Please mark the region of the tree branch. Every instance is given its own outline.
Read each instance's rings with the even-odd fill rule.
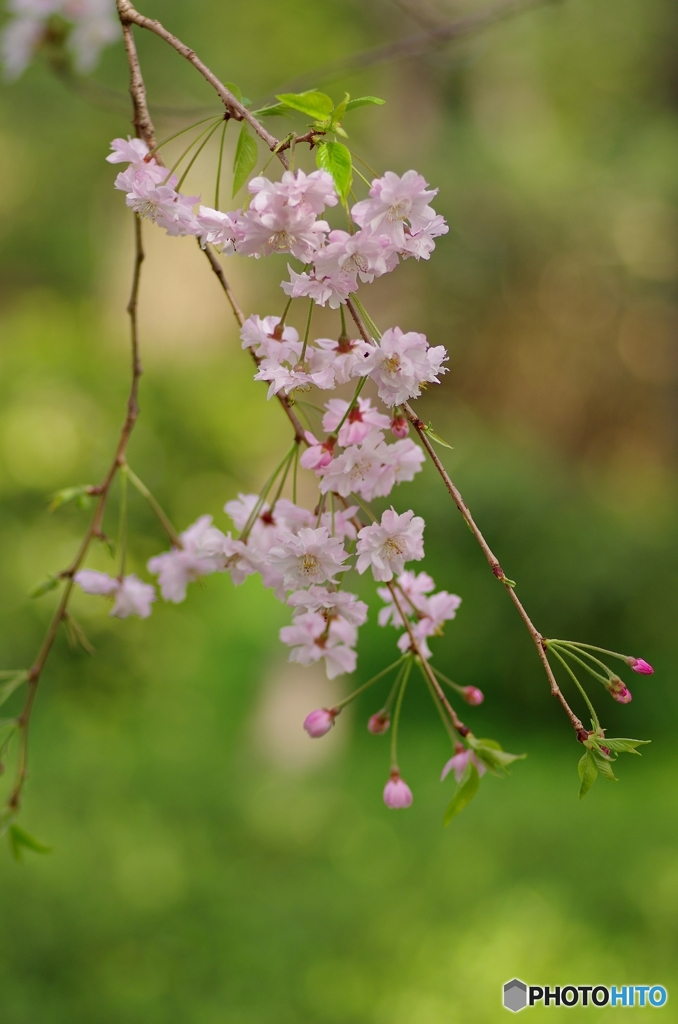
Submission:
[[[515,588],[504,574],[500,564],[473,518],[469,509],[461,494],[450,478],[431,442],[424,423],[419,419],[409,403],[404,403],[403,408],[408,419],[412,424],[423,445],[463,518],[469,527],[485,556],[495,577],[503,584],[520,615],[535,645],[549,682],[552,695],[558,699],[566,713],[579,739],[585,738],[588,734],[579,718],[575,715],[561,691],[547,657],[542,636],[534,625],[516,593]],[[363,339],[369,344],[375,343],[352,301],[348,298],[347,306]]]

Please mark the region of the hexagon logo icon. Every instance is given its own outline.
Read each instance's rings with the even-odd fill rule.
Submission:
[[[503,1006],[513,1012],[518,1012],[527,1006],[527,985],[518,979],[515,978],[503,985]]]

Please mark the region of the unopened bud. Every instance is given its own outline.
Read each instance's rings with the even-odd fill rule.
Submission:
[[[384,803],[391,809],[400,809],[409,807],[414,799],[409,786],[401,779],[398,770],[391,771],[391,776],[384,789],[383,794]]]
[[[631,657],[626,658],[626,663],[631,667],[634,672],[641,674],[653,674],[654,670],[652,666],[643,659],[639,659]]]
[[[312,711],[304,720],[303,727],[311,738],[319,738],[326,734],[331,728],[338,712],[336,711],[323,708]]]
[[[619,677],[611,677],[607,685],[607,688],[611,695],[617,702],[625,704],[631,702],[632,696],[627,687]]]
[[[406,419],[401,416],[393,417],[391,424],[391,431],[394,436],[400,439],[407,437],[409,430],[409,425]]]
[[[374,714],[369,718],[367,726],[369,732],[373,734],[381,734],[387,731],[390,725],[390,720],[388,714],[382,711],[381,711]]]
[[[473,706],[479,706],[484,700],[484,694],[479,688],[472,686],[468,686],[464,688],[462,696],[467,703]]]
[[[601,745],[600,749],[607,757],[611,756],[611,752],[610,748]]]

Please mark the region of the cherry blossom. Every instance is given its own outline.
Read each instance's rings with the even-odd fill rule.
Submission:
[[[124,618],[134,615],[144,618],[150,617],[151,605],[156,599],[155,588],[150,584],[145,583],[133,574],[118,579],[94,570],[79,570],[74,577],[74,581],[86,594],[115,597],[114,606],[110,613],[112,617]]]
[[[373,429],[386,430],[390,425],[389,417],[372,408],[370,398],[359,398],[349,413],[338,434],[338,444],[343,447],[360,444]],[[323,429],[329,433],[334,433],[344,418],[349,407],[349,402],[339,399],[331,399],[325,405],[326,412],[322,419]]]
[[[648,662],[643,659],[639,659],[630,657],[626,659],[627,664],[631,667],[634,672],[641,674],[654,674],[654,669]]]
[[[345,384],[355,375],[354,370],[362,361],[370,346],[361,339],[350,339],[345,336],[336,340],[323,338],[315,339],[310,358],[311,365],[314,370],[319,370],[326,366],[330,366],[334,374],[334,386]]]
[[[303,204],[293,206],[283,202],[280,196],[276,196],[261,211],[251,207],[238,219],[243,234],[237,245],[238,253],[258,258],[277,253],[290,253],[305,263],[310,262],[330,230],[327,222],[316,219],[314,211]]]
[[[442,770],[441,777],[442,782],[452,770],[453,771],[457,782],[460,782],[469,762],[475,765],[479,775],[481,776],[486,772],[486,767],[470,749],[466,749],[458,745],[459,749],[455,749],[455,754],[451,759],[447,761]]]
[[[372,181],[369,198],[354,205],[351,212],[353,219],[363,228],[387,237],[398,250],[405,248],[405,223],[409,222],[410,229],[415,232],[425,229],[436,216],[429,203],[439,190],[427,190],[425,179],[413,170],[409,170],[401,177],[390,171]]]
[[[289,589],[296,589],[326,582],[336,582],[336,574],[347,569],[343,564],[348,557],[341,542],[335,538],[331,538],[325,526],[314,529],[304,527],[295,535],[286,536],[280,544],[272,548],[269,552],[268,558],[273,567],[283,574],[285,586]]]
[[[447,372],[441,365],[448,358],[444,346],[429,347],[426,336],[416,332],[403,333],[400,328],[396,327],[385,331],[379,344],[370,348],[356,372],[363,376],[368,375],[377,383],[379,396],[387,406],[401,405],[409,399],[418,397],[423,383],[438,382],[438,374]]]
[[[357,287],[354,277],[339,270],[329,272],[319,271],[297,273],[288,265],[290,281],[280,283],[284,293],[293,298],[307,297],[312,299],[317,305],[324,306],[329,302],[330,308],[337,309]]]
[[[405,562],[424,558],[423,536],[424,519],[414,515],[412,509],[400,515],[392,508],[384,511],[380,523],[371,524],[359,530],[357,550],[358,554],[357,569],[361,574],[371,567],[374,578],[379,581],[388,582],[392,580],[395,574],[403,571]]]
[[[269,316],[262,318],[257,315],[252,315],[244,323],[241,329],[242,348],[250,348],[258,358],[274,358],[279,362],[296,360],[301,353],[302,347],[297,330],[289,325],[280,326],[280,317],[274,316]]]
[[[103,47],[119,38],[120,30],[115,15],[115,8],[111,0],[9,0],[7,11],[15,17],[5,26],[0,43],[5,76],[9,80],[14,80],[21,75],[48,32],[48,20],[56,14],[71,25],[66,42],[67,48],[73,54],[76,70],[81,73],[88,73],[94,68]]]
[[[366,603],[359,600],[355,594],[343,591],[331,591],[324,587],[313,585],[307,590],[302,590],[292,593],[286,602],[295,608],[322,614],[327,621],[334,618],[342,618],[351,625],[357,627],[363,625],[367,618],[368,608]]]
[[[334,206],[339,202],[332,176],[326,170],[316,170],[307,175],[303,170],[284,172],[280,181],[274,182],[262,176],[251,179],[247,189],[253,196],[251,207],[260,212],[266,212],[272,205],[279,204],[293,207],[302,206],[315,214],[320,214],[326,206]]]
[[[236,250],[236,243],[242,239],[243,235],[240,219],[242,214],[240,210],[230,213],[226,213],[201,205],[198,212],[197,221],[201,229],[199,233],[203,248],[209,243],[217,246],[223,255],[232,255]]]
[[[212,525],[212,516],[204,515],[180,535],[183,548],[176,548],[152,558],[148,562],[149,571],[158,576],[162,596],[167,602],[180,603],[185,599],[187,584],[216,571],[226,571],[226,557],[232,558],[233,554],[231,549],[227,555],[226,536]]]
[[[355,670],[357,655],[353,647],[357,639],[357,629],[344,619],[338,618],[331,619],[328,623],[323,615],[313,612],[306,612],[295,616],[291,625],[280,629],[280,640],[291,647],[289,660],[307,666],[324,658],[327,676],[331,679],[345,673],[351,673]]]

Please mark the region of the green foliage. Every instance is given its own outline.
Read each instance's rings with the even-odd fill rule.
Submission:
[[[431,422],[424,428],[427,435],[432,441],[449,449],[454,450],[453,446],[450,445],[445,441],[437,434],[433,431]]]
[[[6,672],[0,673],[0,706],[2,706],[9,698],[28,678],[28,672],[24,670],[18,670],[14,672]]]
[[[243,121],[239,135],[234,157],[233,172],[234,177],[232,195],[235,196],[245,183],[256,165],[258,157],[258,151],[256,142],[250,133],[247,122]]]
[[[598,766],[591,750],[587,750],[578,763],[578,772],[581,782],[579,797],[581,800],[587,794],[592,786],[595,782],[598,774]]]
[[[344,144],[330,141],[319,144],[316,151],[317,166],[329,172],[332,176],[338,193],[343,202],[346,201],[352,185],[352,161],[350,152]]]
[[[327,95],[317,90],[309,90],[299,94],[289,93],[278,94],[276,97],[284,106],[305,114],[315,121],[320,122],[327,120],[330,116],[334,108],[333,100]]]
[[[375,96],[365,96],[357,98],[348,101],[346,105],[346,111],[350,111],[365,105],[383,105],[386,101]]]
[[[478,739],[470,733],[466,738],[467,743],[488,769],[495,774],[507,774],[509,765],[518,760],[526,759],[526,754],[517,755],[504,751],[497,741],[490,739]]]
[[[47,854],[52,852],[51,848],[38,840],[24,829],[16,824],[9,825],[7,832],[11,851],[15,860],[19,862],[23,860],[23,856],[25,849],[40,854]]]
[[[61,580],[58,576],[53,575],[49,575],[45,580],[35,585],[29,592],[29,596],[32,598],[38,598],[60,586]]]
[[[52,512],[62,505],[74,500],[80,509],[90,509],[92,502],[89,492],[91,485],[80,485],[63,489],[53,494],[47,511]]]
[[[475,765],[469,760],[456,791],[445,813],[443,822],[444,826],[448,826],[454,817],[460,813],[470,802],[474,797],[478,791],[480,783],[480,778],[479,773]]]

